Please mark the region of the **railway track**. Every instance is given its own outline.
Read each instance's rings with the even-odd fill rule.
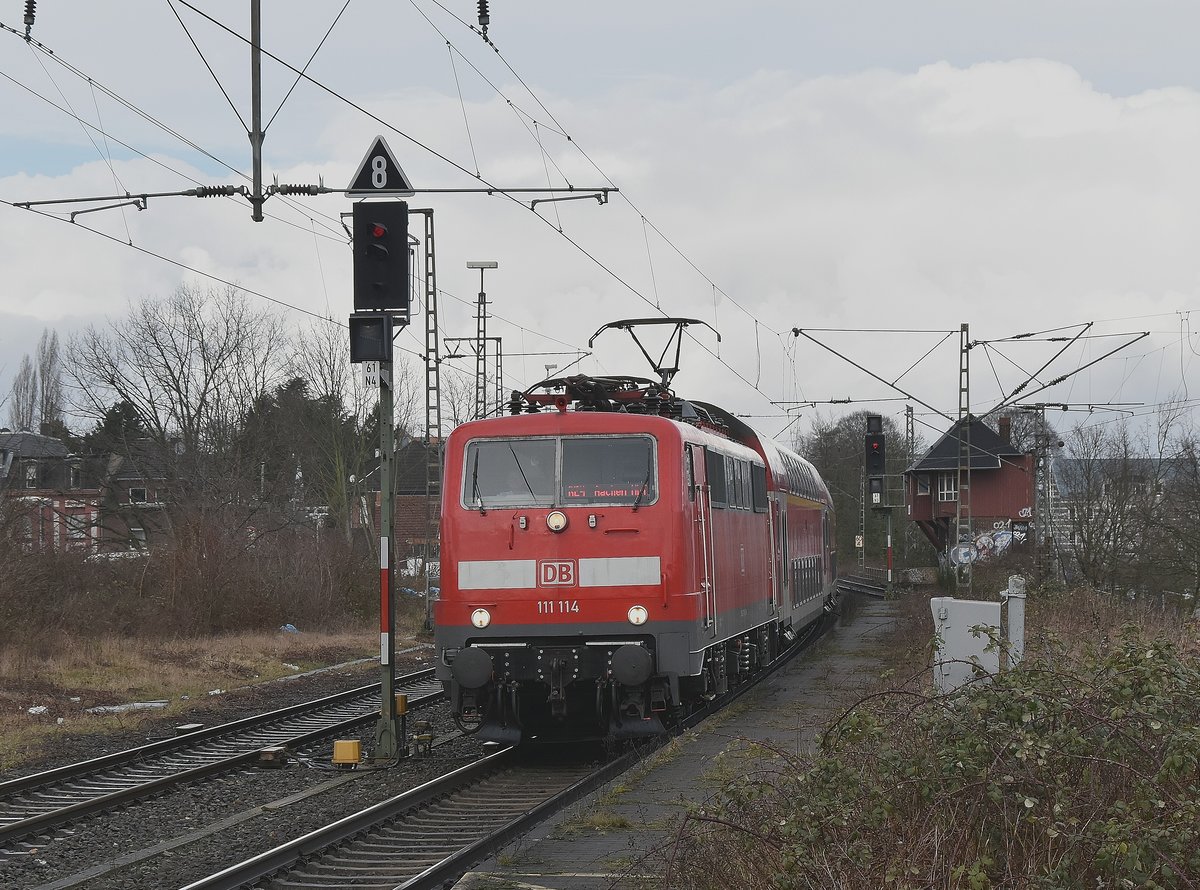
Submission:
[[[838,578],[836,584],[841,591],[849,593],[859,593],[872,596],[882,597],[886,596],[886,583],[879,578],[855,575],[846,575]]]
[[[0,783],[0,852],[25,838],[40,835],[99,812],[146,798],[181,784],[211,777],[244,765],[257,758],[259,750],[271,746],[298,747],[335,734],[352,731],[377,718],[380,706],[380,684],[375,684],[86,761]],[[432,668],[396,678],[396,691],[408,693],[411,708],[438,701],[444,694]]]
[[[182,888],[186,890],[290,890],[350,887],[366,890],[432,890],[443,886],[569,804],[612,780],[666,741],[660,740],[601,763],[548,762],[543,749],[506,749]],[[819,622],[757,677],[683,720],[682,728],[692,727],[755,687],[818,639],[826,623]]]
[[[471,863],[487,856],[549,815],[628,768],[637,757],[628,754],[597,769],[594,764],[530,762],[519,749],[508,748],[200,881],[188,885],[184,890],[230,890],[242,887],[282,890],[286,888],[434,888],[464,872]]]

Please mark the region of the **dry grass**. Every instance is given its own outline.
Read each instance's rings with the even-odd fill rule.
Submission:
[[[295,673],[292,664],[303,670],[323,666],[337,660],[369,656],[378,652],[378,633],[365,628],[356,632],[324,633],[244,633],[169,641],[143,641],[108,637],[78,640],[63,638],[56,652],[7,650],[0,654],[0,689],[30,688],[101,698],[162,697],[231,687]]]
[[[63,734],[129,729],[146,719],[145,712],[111,717],[84,715],[89,706],[169,699],[168,716],[181,714],[216,689],[227,690],[359,657],[378,657],[378,561],[368,550],[333,534],[316,537],[299,527],[261,536],[249,547],[219,515],[180,515],[173,544],[142,559],[88,562],[79,554],[26,552],[0,533],[0,758],[0,769],[13,766],[47,739],[64,741],[64,756],[71,756]],[[396,639],[423,638],[424,601],[416,596],[397,600]],[[304,633],[284,634],[277,629],[285,623],[295,624]],[[411,579],[396,577],[398,589],[412,583]],[[45,714],[28,714],[30,707],[47,707]]]
[[[0,655],[0,770],[13,768],[69,734],[103,734],[130,730],[163,715],[176,717],[209,700],[210,690],[225,691],[355,659],[378,656],[378,634],[372,627],[359,630],[327,633],[246,633],[170,641],[141,641],[108,637],[79,640],[64,638],[49,652],[43,645],[36,653],[7,647]],[[110,715],[89,715],[85,709],[98,705],[167,700],[167,708]],[[45,714],[29,715],[29,707],[46,706]]]

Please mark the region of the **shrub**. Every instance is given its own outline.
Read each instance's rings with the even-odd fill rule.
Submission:
[[[0,645],[32,649],[60,646],[63,639],[115,634],[148,638],[192,637],[228,631],[271,629],[288,622],[309,629],[338,630],[374,617],[378,608],[378,562],[366,550],[354,548],[337,534],[317,536],[309,529],[262,537],[248,546],[244,536],[214,528],[178,536],[174,547],[131,559],[85,561],[81,554],[30,553],[0,541],[0,556],[5,570],[0,575]]]
[[[758,771],[732,781],[712,804],[689,814],[682,829],[669,886],[824,887],[1192,887],[1200,875],[1200,660],[1185,634],[1142,625],[1102,624],[1120,611],[1096,594],[1077,594],[1046,605],[1051,621],[1064,608],[1087,636],[1033,635],[1022,667],[947,695],[932,694],[928,672],[859,701],[828,727],[816,752],[804,756],[778,751]]]

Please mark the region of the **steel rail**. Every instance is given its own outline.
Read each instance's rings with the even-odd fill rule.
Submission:
[[[86,761],[0,783],[0,849],[15,840],[163,791],[167,788],[233,769],[256,758],[261,749],[271,744],[301,746],[339,732],[351,730],[377,718],[379,683],[337,694]],[[397,683],[421,689],[434,683],[432,668],[398,678]],[[438,688],[422,692],[410,704],[416,708],[439,700],[444,693]],[[347,708],[358,711],[350,717],[344,716]]]
[[[383,802],[188,885],[181,890],[233,890],[246,887],[273,888],[350,886],[338,875],[355,875],[353,886],[395,888],[401,890],[436,890],[566,806],[607,783],[666,743],[668,735],[613,759],[560,789],[542,792],[540,801],[530,789],[537,768],[528,768],[526,777],[513,784],[521,789],[521,799],[514,805],[524,810],[493,827],[483,824],[482,815],[490,810],[480,805],[488,792],[479,785],[505,771],[517,773],[519,749],[507,748]],[[782,668],[820,636],[828,622],[820,620],[755,676],[754,682],[744,683],[685,718],[675,732],[691,728],[751,690]],[[418,823],[422,809],[438,808],[427,820],[453,826],[460,839],[456,848],[443,854],[437,852],[431,826]],[[410,818],[414,824],[407,829],[391,824]],[[421,871],[416,871],[422,859],[437,858]],[[455,795],[471,796],[466,803],[454,804]],[[464,808],[475,815],[474,820],[463,820]]]
[[[886,596],[886,586],[873,579],[860,576],[840,576],[836,582],[837,587],[844,591],[879,597]]]

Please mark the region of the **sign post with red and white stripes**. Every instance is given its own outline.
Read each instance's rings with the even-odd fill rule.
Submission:
[[[399,737],[395,698],[394,644],[395,615],[392,588],[394,524],[393,467],[394,446],[393,393],[391,386],[392,362],[380,362],[379,379],[380,464],[380,628],[381,708],[375,736],[374,760],[390,760],[397,757],[404,741]]]

